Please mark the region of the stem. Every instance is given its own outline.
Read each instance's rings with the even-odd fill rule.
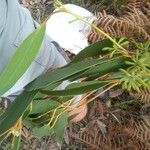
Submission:
[[[71,102],[70,100],[70,103],[67,103],[69,104],[64,107],[64,111],[63,111],[59,114],[57,115],[55,120],[53,124],[50,128],[52,129],[55,125],[60,116],[64,113],[68,111],[67,108],[70,104]],[[54,119],[50,119],[52,120]],[[49,123],[48,125],[50,125]],[[53,121],[51,121],[51,122],[52,122]]]
[[[50,128],[52,129],[55,125],[59,118],[63,113],[67,112],[67,110],[65,110],[62,112],[58,115],[57,115],[55,120],[53,124]]]
[[[51,118],[48,124],[46,125],[49,126],[51,124],[55,116],[57,109],[55,109]]]

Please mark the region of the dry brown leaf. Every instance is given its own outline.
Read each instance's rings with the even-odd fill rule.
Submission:
[[[86,115],[88,110],[86,101],[88,100],[85,99],[81,101],[80,101],[76,104],[75,105],[71,105],[69,108],[69,117],[74,117],[69,121],[74,122],[78,122],[82,120]]]

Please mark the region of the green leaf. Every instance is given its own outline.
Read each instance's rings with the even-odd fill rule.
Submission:
[[[0,135],[1,135],[7,131],[12,127],[15,125],[15,124],[25,111],[31,102],[35,95],[36,95],[37,91],[33,91],[29,92],[27,91],[23,91],[23,93],[19,95],[16,99],[16,100],[13,101],[10,107],[8,107],[4,113],[0,116]]]
[[[39,50],[45,34],[45,24],[42,25],[30,35],[27,37],[16,51],[15,53],[7,65],[4,70],[0,75],[0,95],[2,95],[12,87],[24,73],[28,68],[37,54]]]
[[[47,111],[57,107],[59,104],[60,106],[60,103],[56,101],[50,100],[52,99],[48,99],[46,100],[36,100],[32,102],[32,106],[33,106],[31,111],[30,114],[35,114],[47,112]]]
[[[119,71],[117,72],[113,72],[110,77],[106,78],[109,80],[113,80],[120,79],[123,77],[123,73]]]
[[[94,74],[99,73],[100,76],[105,74],[108,73],[116,71],[122,67],[123,67],[127,66],[125,65],[125,61],[124,58],[114,58],[107,61],[107,62],[94,67],[89,69],[83,73],[83,76],[88,76]]]
[[[110,81],[84,81],[86,82],[77,83],[73,83],[68,86],[67,86],[65,90],[53,90],[55,91],[41,90],[40,92],[48,95],[59,96],[65,96],[78,95],[88,92],[104,87],[108,85],[109,83],[110,85]]]
[[[68,113],[66,112],[62,112],[65,110],[60,110],[58,114],[62,114],[58,117],[58,119],[55,124],[54,127],[51,127],[47,125],[45,125],[41,127],[34,127],[32,130],[33,135],[41,138],[41,137],[45,136],[49,136],[51,134],[55,133],[56,135],[57,140],[60,144],[61,143],[64,136],[64,132],[66,125],[67,127],[68,121]]]
[[[81,73],[77,76],[73,78],[72,76],[71,81],[76,80],[83,77],[90,77],[90,78],[94,76],[99,77],[103,75],[108,73],[117,71],[121,68],[123,68],[127,66],[125,63],[125,59],[122,57],[115,57],[117,58],[108,59],[103,63],[96,66],[90,68],[82,73]]]
[[[23,124],[26,128],[30,129],[34,129],[32,128],[39,126],[37,124],[33,122],[30,118],[25,118],[27,119],[23,120]]]
[[[73,75],[74,75],[83,71],[84,71],[89,68],[104,62],[108,60],[93,59],[95,60],[88,60],[81,62],[74,63],[66,66],[66,67],[61,68],[52,72],[48,73],[45,74],[40,76],[32,82],[25,87],[25,89],[29,91],[37,89],[46,88],[46,87],[51,85],[54,86],[51,84],[56,84],[56,82],[62,81],[68,79]]]
[[[30,111],[31,112],[33,107],[31,106],[33,106],[32,103],[33,102],[31,102],[28,107],[25,111],[22,116],[22,120],[24,120],[30,115]],[[36,93],[36,95],[37,95],[37,94]],[[33,100],[34,100],[34,99],[33,98]]]
[[[113,45],[113,43],[108,39],[104,39],[104,40],[96,42],[93,44],[89,46],[84,49],[74,58],[72,62],[74,63],[75,62],[80,61],[86,58],[96,56],[101,55],[105,53],[107,53],[103,51],[103,48],[108,47],[112,47]]]
[[[50,126],[45,125],[41,127],[34,127],[32,130],[33,135],[37,137],[42,138],[44,136],[48,136],[53,133],[53,129],[51,128],[50,127]]]
[[[29,115],[31,111],[30,106],[30,104],[23,114],[22,118],[23,120],[27,118]]]
[[[65,112],[62,114],[61,115],[58,119],[53,129],[56,135],[56,136],[58,143],[62,143],[63,138],[64,136],[64,132],[66,127],[68,123],[68,114],[69,113]]]

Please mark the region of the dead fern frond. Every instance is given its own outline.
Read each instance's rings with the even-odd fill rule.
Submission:
[[[71,137],[77,139],[75,140],[80,140],[78,141],[85,143],[83,144],[87,143],[85,144],[90,147],[90,149],[102,150],[104,147],[107,147],[108,150],[108,148],[107,145],[99,145],[99,143],[101,143],[105,139],[103,139],[99,136],[95,135],[94,139],[93,136],[92,136],[89,134],[85,132],[84,133],[74,134],[71,135]]]
[[[133,39],[137,41],[142,41],[150,39],[150,29],[149,31],[150,25],[150,2],[146,2],[146,0],[142,7],[135,6],[131,5],[131,3],[122,6],[122,10],[123,14],[120,16],[114,16],[106,13],[105,11],[96,13],[97,18],[94,22],[95,25],[107,33],[111,36],[116,38],[117,37],[126,37],[130,39]],[[96,41],[103,39],[104,37],[96,32],[96,30],[92,29],[89,34],[88,37],[89,43],[93,43]],[[141,5],[142,2],[138,2],[136,3],[141,3],[138,5]]]
[[[87,150],[127,150],[131,149],[140,150],[149,150],[150,146],[150,117],[148,116],[143,116],[132,114],[131,112],[127,112],[120,110],[121,111],[117,110],[118,111],[111,111],[113,112],[104,111],[108,114],[105,116],[102,116],[100,112],[99,116],[95,111],[95,115],[92,113],[93,118],[91,117],[87,117],[86,120],[86,124],[84,127],[81,123],[76,123],[75,126],[71,127],[70,137],[82,143],[87,147]],[[77,129],[76,131],[77,127],[78,125],[78,131]],[[93,107],[95,110],[95,105],[94,107]],[[87,120],[92,119],[89,121]],[[109,116],[108,113],[110,114]],[[91,110],[92,111],[92,107]]]
[[[150,21],[147,15],[143,14],[145,13],[143,12],[139,9],[132,7],[130,7],[126,6],[126,17],[130,18],[128,19],[130,20],[134,23],[142,27],[144,27],[148,25],[150,25]],[[145,8],[144,6],[143,8]]]
[[[139,8],[143,7],[145,4],[150,2],[150,0],[125,0],[126,4],[133,6],[131,7]]]
[[[149,119],[144,118],[136,119],[131,118],[130,123],[130,128],[129,132],[126,128],[125,131],[128,131],[125,133],[129,134],[129,135],[132,141],[133,140],[138,141],[139,144],[137,148],[140,149],[142,147],[144,147],[146,149],[150,148],[150,123]]]
[[[150,89],[143,89],[139,92],[134,93],[133,91],[132,95],[136,98],[142,101],[145,105],[149,106],[150,104]]]

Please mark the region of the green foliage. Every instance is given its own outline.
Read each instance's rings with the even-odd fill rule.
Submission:
[[[38,52],[44,37],[45,33],[45,24],[42,25],[34,31],[31,35],[27,37],[16,51],[14,55],[7,65],[4,70],[0,75],[0,85],[3,85],[1,86],[0,87],[0,95],[2,95],[11,88],[24,73],[30,65],[33,60]]]
[[[55,134],[58,142],[61,143],[63,140],[64,132],[66,127],[68,123],[68,113],[62,109],[60,109],[55,112],[53,120],[50,120],[52,121],[42,126],[32,126],[32,130],[33,134],[34,135],[38,137],[40,137],[47,136],[51,134]]]
[[[33,114],[38,114],[46,112],[59,106],[61,104],[59,102],[55,101],[52,100],[48,98],[49,99],[41,100],[35,100],[32,102],[32,106],[33,106],[31,111],[30,114],[30,115]]]
[[[59,143],[62,143],[65,128],[68,122],[68,107],[71,103],[74,95],[78,95],[95,91],[101,88],[108,89],[118,85],[121,85],[123,89],[140,91],[140,89],[150,86],[150,42],[140,43],[135,43],[136,48],[131,50],[127,49],[131,42],[124,38],[118,39],[113,39],[107,35],[110,38],[95,43],[86,48],[79,53],[70,64],[51,72],[46,73],[40,76],[26,86],[23,92],[11,104],[0,117],[0,135],[1,141],[8,133],[12,133],[14,136],[18,135],[22,124],[24,124],[32,129],[33,134],[39,137],[46,136],[50,134],[55,134]],[[38,30],[28,37],[17,51],[15,55],[12,59],[5,72],[0,77],[0,83],[4,83],[8,76],[12,75],[6,84],[1,87],[0,93],[2,94],[12,86],[24,72],[28,67],[34,58],[39,48],[43,38],[45,29],[45,25],[42,25]],[[71,81],[82,80],[82,82],[76,82],[72,83],[62,90],[58,90],[55,88],[66,80]],[[22,69],[15,69],[15,64],[21,61],[19,67]],[[33,53],[28,52],[31,47],[33,49]],[[30,55],[28,61],[24,58]],[[21,53],[24,49],[28,50],[24,53]],[[16,71],[12,72],[13,68]],[[24,61],[27,61],[25,64]],[[3,76],[6,75],[6,78]]]
[[[110,46],[108,47],[112,47],[113,45],[113,44],[109,39],[105,39],[101,41],[99,41],[91,45],[79,52],[77,56],[76,55],[72,62],[75,62],[80,61],[86,58],[97,56],[105,54],[105,52],[103,50],[104,48]]]
[[[54,133],[56,134],[57,141],[60,143],[63,141],[64,133],[66,127],[68,123],[68,114],[69,113],[65,112],[61,114],[58,119],[56,123],[53,128],[54,129]]]
[[[110,57],[111,59],[114,55],[118,55],[122,54],[123,55],[128,53],[124,50],[121,49],[116,45],[114,43],[112,47],[105,47],[104,46],[103,51],[107,51],[110,52]],[[118,43],[121,47],[128,45],[129,44],[129,40],[128,42],[125,38],[121,38],[118,40],[119,39],[115,40],[117,44]]]
[[[110,83],[110,81],[84,81],[86,82],[77,83],[73,83],[69,85],[64,89],[66,90],[58,90],[52,91],[44,90],[40,91],[44,94],[54,96],[70,96],[83,94],[97,89],[99,88],[103,88],[104,87]]]
[[[25,87],[25,91],[19,96],[16,99],[12,104],[0,117],[0,135],[11,132],[15,125],[21,117],[26,124],[30,124],[30,127],[35,135],[39,137],[46,136],[50,134],[56,134],[57,140],[61,143],[63,138],[64,130],[66,126],[68,121],[67,108],[71,102],[72,95],[77,95],[97,90],[97,89],[112,86],[113,84],[117,85],[121,84],[124,89],[131,90],[135,90],[140,91],[140,89],[144,87],[148,87],[150,83],[150,79],[149,75],[150,69],[149,58],[150,60],[149,53],[147,43],[142,45],[135,50],[135,52],[129,53],[127,50],[123,51],[125,49],[114,45],[114,43],[109,40],[104,40],[96,43],[86,48],[77,55],[73,61],[69,64],[63,67],[52,72],[47,73],[39,77]],[[73,83],[69,85],[63,90],[56,90],[55,87],[64,81],[69,80],[73,81],[82,78],[86,81]],[[122,39],[116,41],[122,47],[130,42],[126,40]],[[107,75],[109,76],[101,80],[102,75]],[[102,57],[99,58],[100,53]],[[141,48],[144,47],[144,50]],[[97,47],[98,53],[96,50]]]
[[[123,87],[124,88],[130,91],[130,90],[134,89],[132,90],[140,91],[141,88],[149,88],[149,85],[150,79],[146,77],[150,75],[150,54],[149,50],[150,46],[150,42],[148,40],[147,42],[138,44],[136,42],[137,48],[135,53],[136,54],[132,56],[130,61],[126,61],[126,65],[127,64],[130,66],[125,70],[121,69],[122,73],[123,71],[123,76],[120,81],[122,81],[119,83],[122,83]]]
[[[50,126],[45,125],[41,127],[34,127],[32,130],[33,136],[35,136],[41,138],[45,136],[47,136],[53,133],[53,129],[50,128]]]
[[[42,75],[36,79],[24,88],[28,91],[44,88],[49,87],[47,86],[51,86],[61,81],[61,82],[67,79],[68,79],[74,75],[77,75],[86,70],[87,70],[87,69],[99,64],[106,62],[106,60],[96,59],[92,59],[94,60],[86,60],[79,62],[75,63],[71,63],[68,65],[66,65],[66,66],[52,72],[47,73]]]
[[[148,41],[141,43],[135,43],[141,54],[142,53],[150,53],[150,41],[148,39]]]
[[[124,74],[123,73],[121,80],[120,78],[120,83],[121,83],[123,88],[129,90],[129,91],[131,90],[135,90],[139,92],[140,90],[140,88],[145,87],[147,87],[146,80],[145,80],[139,75],[134,72],[130,73],[125,70],[121,69],[120,69]]]
[[[30,92],[24,91],[22,94],[17,97],[15,101],[12,102],[12,103],[0,117],[0,136],[10,131],[10,130],[15,124],[19,119],[25,111],[33,99],[37,92],[38,91],[32,91]]]

